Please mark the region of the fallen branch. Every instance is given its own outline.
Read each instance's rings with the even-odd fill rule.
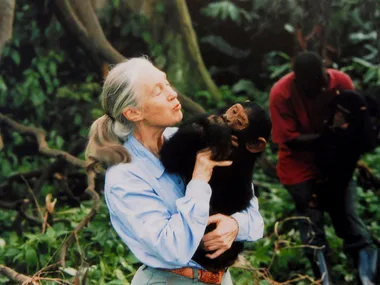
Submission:
[[[88,175],[88,187],[85,191],[86,194],[92,197],[93,201],[93,205],[91,210],[89,214],[80,222],[71,234],[67,239],[63,245],[61,250],[60,261],[60,262],[64,268],[65,266],[66,252],[68,247],[69,247],[74,240],[75,237],[81,229],[88,225],[91,220],[95,217],[99,209],[99,204],[100,200],[99,196],[95,190],[95,173],[91,171]]]
[[[33,281],[33,278],[29,276],[24,275],[15,271],[12,269],[1,264],[0,265],[0,273],[7,277],[13,281],[18,283],[19,284],[27,284],[38,285],[41,283]]]

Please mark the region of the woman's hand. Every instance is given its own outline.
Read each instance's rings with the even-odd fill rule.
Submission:
[[[231,247],[232,244],[236,238],[239,228],[237,221],[232,217],[220,214],[216,214],[209,217],[208,224],[216,223],[216,229],[206,234],[202,239],[203,247],[206,251],[216,251],[213,253],[205,255],[211,259],[213,259],[219,256]]]
[[[202,150],[197,153],[196,160],[193,172],[192,178],[195,179],[202,180],[208,183],[211,177],[213,170],[214,166],[230,166],[232,163],[232,161],[217,161],[211,160],[212,151],[209,148]]]

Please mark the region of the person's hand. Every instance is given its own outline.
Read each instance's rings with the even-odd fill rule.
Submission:
[[[238,233],[239,227],[237,221],[232,217],[220,214],[216,214],[209,217],[208,221],[208,225],[211,224],[216,223],[216,229],[208,233],[204,236],[202,240],[203,244],[203,248],[207,251],[216,251],[213,253],[205,255],[211,259],[218,257],[231,247],[232,244],[235,240]]]
[[[209,149],[205,149],[198,152],[197,155],[195,164],[192,177],[193,179],[197,179],[202,180],[208,183],[210,179],[213,171],[214,166],[230,166],[232,163],[232,161],[217,161],[211,160],[212,151]]]

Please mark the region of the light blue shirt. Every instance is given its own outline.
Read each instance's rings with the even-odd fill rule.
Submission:
[[[200,267],[197,263],[191,260],[204,234],[209,215],[209,206],[211,191],[209,184],[203,181],[192,179],[186,187],[179,175],[167,173],[159,159],[148,150],[131,135],[123,145],[128,149],[132,159],[131,163],[119,164],[111,167],[107,170],[105,180],[105,198],[110,214],[111,223],[118,234],[128,247],[141,262],[152,267],[169,269],[189,266],[194,267]],[[236,241],[253,241],[263,237],[263,220],[259,212],[257,197],[254,197],[245,211],[233,214],[239,225]],[[165,139],[175,132],[178,128],[167,128],[164,133]]]

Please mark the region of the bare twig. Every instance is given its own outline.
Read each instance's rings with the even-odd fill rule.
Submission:
[[[70,246],[78,232],[83,228],[88,225],[89,222],[94,218],[97,213],[99,209],[99,196],[94,189],[95,189],[95,173],[91,171],[88,175],[88,187],[85,191],[86,194],[92,197],[93,201],[93,205],[91,210],[89,214],[80,222],[71,234],[66,240],[62,247],[61,252],[60,260],[63,267],[65,267],[65,261],[67,248]]]
[[[24,203],[20,206],[19,213],[22,217],[28,221],[33,223],[34,224],[39,226],[42,225],[43,221],[42,219],[36,218],[38,217],[28,215],[27,212],[26,208],[31,202],[29,199],[28,201]]]
[[[1,201],[0,199],[0,208],[4,209],[15,210],[19,209],[21,205],[25,203],[30,201],[27,199],[22,199],[24,200],[8,201]]]
[[[44,214],[43,216],[43,212],[34,193],[29,184],[26,180],[26,179],[23,178],[24,181],[27,187],[29,193],[33,199],[36,205],[38,211],[40,215],[40,217],[43,221]]]

